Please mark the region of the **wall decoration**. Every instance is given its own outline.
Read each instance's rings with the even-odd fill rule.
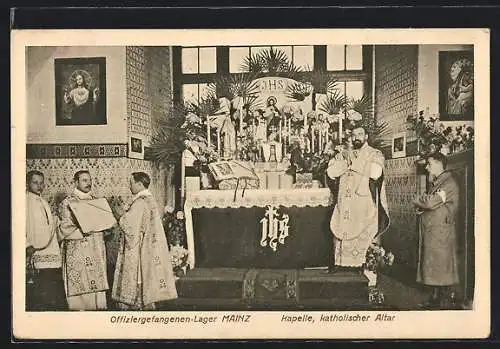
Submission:
[[[441,121],[454,121],[473,120],[474,116],[474,63],[473,51],[444,51],[439,53],[439,112]]]
[[[109,158],[126,157],[127,151],[127,144],[26,144],[26,159],[44,159],[67,158]]]
[[[131,158],[140,159],[144,159],[144,137],[139,135],[133,135],[130,137],[129,146],[129,157]]]
[[[392,141],[392,158],[396,158],[405,157],[406,155],[406,133],[402,133],[395,134]]]
[[[103,57],[91,58],[65,58],[55,59],[56,126],[71,125],[107,125],[106,106],[106,59]]]

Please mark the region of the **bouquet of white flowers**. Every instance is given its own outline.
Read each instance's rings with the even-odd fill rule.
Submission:
[[[188,252],[185,248],[179,245],[174,245],[176,246],[172,246],[170,250],[172,265],[175,275],[179,277],[185,275],[186,270],[187,266]]]

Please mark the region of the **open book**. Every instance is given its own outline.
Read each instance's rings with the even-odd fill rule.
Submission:
[[[75,217],[83,233],[98,232],[112,228],[117,223],[108,202],[104,197],[99,199],[87,200],[82,200],[70,203],[69,206]]]
[[[243,181],[241,186],[243,187],[242,196],[244,195],[245,190],[247,187],[254,188],[259,188],[259,179],[251,165],[244,162],[233,160],[228,161],[222,161],[211,163],[208,166],[211,173],[215,181],[218,185],[219,189],[234,189],[234,200],[236,200],[236,193],[241,182]]]
[[[254,170],[250,165],[240,161],[232,160],[227,161],[222,161],[211,163],[208,166],[213,177],[216,182],[228,179],[250,179],[259,180],[259,178],[254,171]]]

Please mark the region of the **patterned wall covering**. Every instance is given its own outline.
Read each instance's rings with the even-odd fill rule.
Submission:
[[[418,238],[415,211],[413,207],[412,202],[416,195],[421,191],[422,185],[422,177],[418,175],[415,163],[417,156],[395,159],[390,159],[385,162],[385,170],[386,190],[391,223],[390,228],[384,237],[383,242],[385,246],[395,254],[400,262],[411,267],[416,267]]]
[[[408,115],[417,113],[418,103],[418,45],[398,45],[396,46],[376,46],[375,53],[375,87],[376,117],[378,121],[388,122],[390,129],[390,138],[395,133],[406,131],[405,123]],[[387,195],[391,224],[390,228],[383,239],[383,244],[396,255],[398,262],[414,268],[416,264],[418,239],[415,213],[411,202],[419,190],[419,183],[420,179],[417,175],[414,156],[409,156],[405,158],[390,159],[390,150],[385,152],[387,156],[385,174]],[[407,155],[416,154],[412,150],[414,144],[411,146],[407,145]],[[412,135],[407,132],[407,141],[412,139]]]
[[[93,193],[99,197],[121,196],[126,200],[131,199],[132,195],[129,189],[129,176],[131,172],[138,171],[142,171],[148,173],[151,177],[152,181],[150,188],[157,201],[160,208],[164,207],[165,185],[164,181],[165,173],[153,167],[151,162],[137,159],[129,159],[125,157],[119,158],[75,158],[53,159],[27,159],[27,171],[35,169],[41,171],[45,174],[45,189],[43,195],[49,202],[54,213],[56,213],[56,206],[61,199],[73,189],[72,179],[75,172],[82,169],[88,169],[92,175],[93,181]]]
[[[418,45],[402,45],[386,46],[382,45],[375,48],[375,93],[376,117],[378,121],[388,123],[393,134],[404,131],[407,115],[416,115],[418,107]],[[411,135],[406,134],[409,139]]]

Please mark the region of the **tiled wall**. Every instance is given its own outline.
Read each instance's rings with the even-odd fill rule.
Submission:
[[[387,122],[390,126],[390,133],[387,137],[389,141],[395,133],[406,131],[406,120],[408,115],[416,115],[418,106],[418,45],[402,45],[400,46],[376,46],[375,53],[375,85],[376,118],[380,121]],[[418,193],[421,179],[417,174],[415,163],[416,156],[409,156],[405,158],[390,159],[390,150],[386,148],[385,178],[389,212],[391,220],[390,228],[383,238],[383,245],[395,254],[398,262],[413,268],[416,267],[418,239],[415,213],[411,202]],[[407,142],[412,139],[413,135],[407,131]]]
[[[170,58],[170,47],[126,47],[127,102],[128,120],[128,128],[129,134],[144,135],[149,143],[154,129],[160,119],[164,118],[170,109],[172,102],[172,93],[171,74],[169,62]]]
[[[385,122],[389,124],[392,134],[398,133],[406,130],[405,123],[408,115],[416,115],[418,106],[418,45],[397,45],[393,46],[376,46],[375,51],[375,82],[376,80],[375,93],[376,117],[379,122]]]

